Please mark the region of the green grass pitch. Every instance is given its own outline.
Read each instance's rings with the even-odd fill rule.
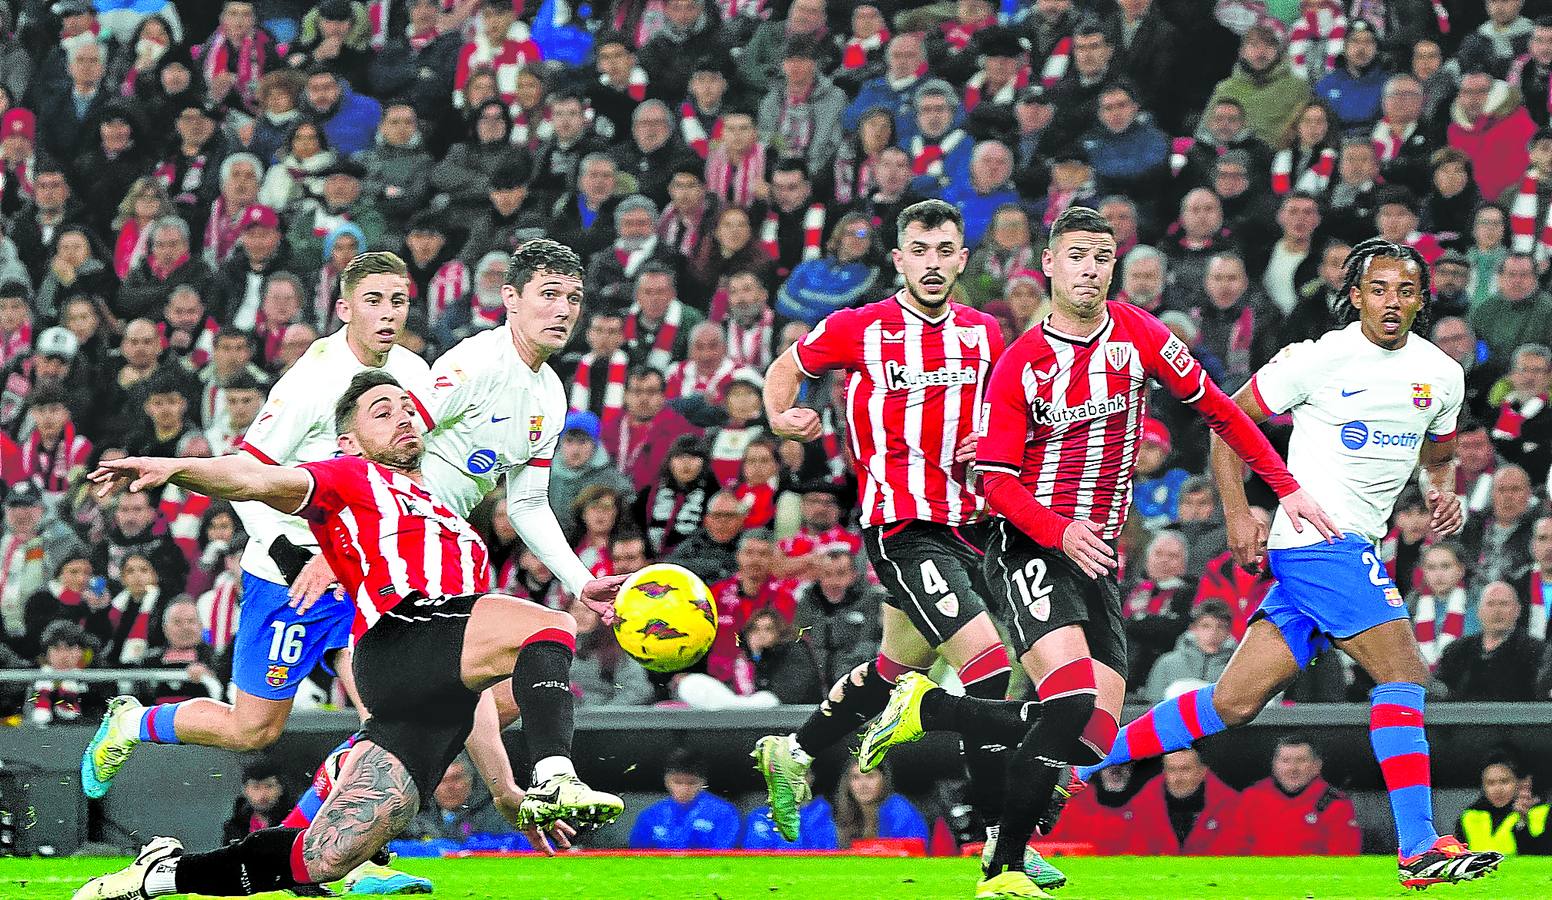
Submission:
[[[435,879],[437,898],[640,898],[644,900],[747,900],[761,897],[776,900],[899,900],[906,898],[972,898],[977,867],[971,859],[892,859],[845,857],[697,857],[577,857],[548,860],[540,858],[399,861],[403,869]],[[1378,857],[1344,858],[1086,858],[1060,860],[1073,881],[1056,895],[1063,900],[1170,898],[1176,900],[1259,898],[1363,898],[1420,896],[1397,885],[1393,859]],[[7,900],[66,900],[88,877],[118,868],[126,859],[0,860],[0,898]],[[1421,896],[1427,900],[1477,898],[1541,900],[1552,898],[1552,858],[1507,859],[1499,874],[1469,884],[1431,888]]]

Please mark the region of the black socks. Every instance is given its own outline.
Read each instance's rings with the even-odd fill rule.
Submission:
[[[550,757],[570,757],[575,724],[574,713],[574,695],[571,689],[570,670],[574,654],[572,649],[556,641],[541,640],[525,645],[519,652],[513,669],[512,684],[514,697],[522,713],[522,726],[531,759],[537,761]]]

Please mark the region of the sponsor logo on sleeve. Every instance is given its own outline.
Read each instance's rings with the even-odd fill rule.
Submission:
[[[1160,356],[1178,375],[1183,376],[1187,375],[1195,364],[1188,347],[1178,338],[1172,335],[1161,348]]]

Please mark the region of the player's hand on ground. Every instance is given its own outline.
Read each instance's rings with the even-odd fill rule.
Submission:
[[[131,492],[154,489],[162,486],[169,480],[179,464],[178,460],[152,457],[125,457],[119,459],[104,461],[87,478],[98,485],[97,496],[104,499],[125,486]]]
[[[298,614],[304,614],[325,594],[337,583],[337,577],[322,553],[314,556],[304,567],[289,589],[290,607],[297,610]],[[343,599],[336,595],[334,599]]]
[[[954,463],[969,463],[975,461],[979,437],[978,433],[972,432],[963,439],[955,450]]]
[[[580,598],[581,602],[598,615],[605,625],[612,625],[619,619],[613,605],[621,585],[631,576],[624,574],[593,579],[584,585]]]
[[[568,850],[572,847],[571,838],[575,836],[575,829],[564,821],[558,821],[545,832],[534,826],[524,827],[521,822],[520,809],[522,802],[526,795],[521,789],[515,788],[493,797],[493,805],[506,821],[524,834],[534,848],[549,856],[554,856],[557,850]]]
[[[1062,550],[1088,577],[1097,578],[1116,569],[1117,563],[1113,549],[1100,536],[1102,528],[1099,524],[1085,520],[1076,520],[1067,525],[1062,538]]]
[[[1288,516],[1295,531],[1302,534],[1305,524],[1313,526],[1330,544],[1342,539],[1343,535],[1340,529],[1324,510],[1304,489],[1300,488],[1281,499],[1281,506]]]
[[[1255,516],[1248,514],[1231,517],[1226,523],[1228,545],[1237,564],[1247,572],[1260,573],[1264,571],[1266,541],[1268,532],[1266,526]]]
[[[803,407],[793,407],[780,414],[771,421],[771,429],[780,438],[802,441],[810,441],[818,439],[822,430],[819,414],[814,410]]]
[[[1447,538],[1459,532],[1464,527],[1464,513],[1459,495],[1452,491],[1442,493],[1434,488],[1427,492],[1426,501],[1432,515],[1430,527],[1434,534],[1441,538]]]

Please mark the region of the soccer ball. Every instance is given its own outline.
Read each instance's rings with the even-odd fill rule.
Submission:
[[[717,631],[717,617],[711,593],[701,579],[686,569],[672,564],[660,563],[647,566],[632,575],[621,587],[614,604],[618,619],[613,627],[620,646],[648,670],[665,673],[679,671],[697,662],[711,647]]]

